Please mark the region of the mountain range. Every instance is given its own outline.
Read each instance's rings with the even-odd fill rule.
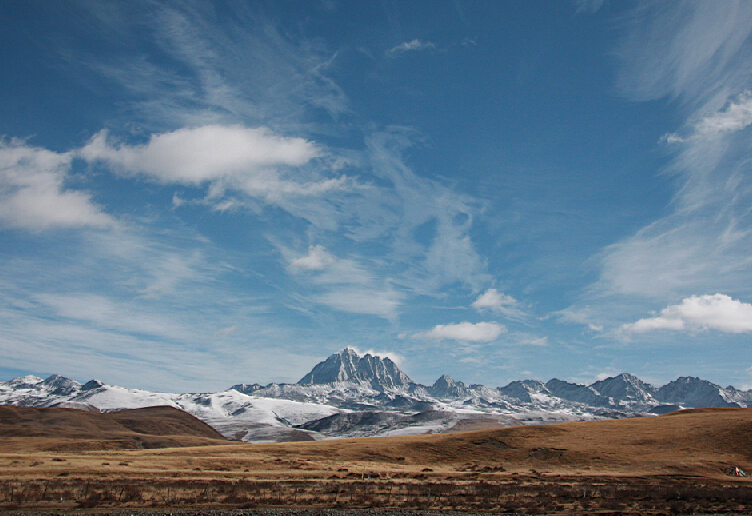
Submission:
[[[544,383],[536,380],[514,381],[503,387],[493,388],[480,385],[467,385],[444,374],[430,387],[413,382],[392,360],[368,354],[361,356],[349,348],[326,358],[295,384],[239,384],[218,393],[160,393],[107,385],[97,380],[81,383],[59,375],[42,378],[26,376],[0,383],[0,404],[21,406],[74,408],[97,412],[165,405],[181,409],[199,418],[230,439],[257,442],[372,436],[404,435],[538,423],[620,418],[661,414],[685,408],[752,406],[752,390],[743,391],[730,386],[725,388],[695,377],[683,377],[657,388],[626,372],[586,386],[555,379]]]

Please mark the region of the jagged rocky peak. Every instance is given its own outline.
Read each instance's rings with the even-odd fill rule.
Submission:
[[[464,397],[468,394],[468,390],[463,382],[453,380],[449,375],[443,374],[430,388],[429,386],[428,391],[432,396],[441,397],[450,397],[457,398]]]
[[[725,407],[737,407],[741,405],[733,401],[729,400],[729,393],[725,392],[723,388],[716,384],[696,377],[681,377],[658,389],[655,398],[664,403],[680,403],[685,406],[694,408],[712,406]]]
[[[68,395],[75,392],[81,388],[81,384],[78,382],[60,375],[54,374],[44,380],[42,383],[50,390],[51,394],[60,395]]]
[[[609,405],[609,398],[601,395],[591,386],[573,383],[554,378],[546,382],[545,386],[548,390],[552,394],[566,400],[597,406],[602,406]]]
[[[264,386],[257,383],[252,384],[248,385],[249,384],[240,383],[242,384],[237,384],[232,386],[229,390],[235,390],[241,393],[250,395],[264,388]]]
[[[37,377],[32,375],[25,375],[27,376],[17,377],[8,382],[13,388],[18,389],[33,389],[38,388],[38,385],[43,381],[42,378]]]
[[[383,358],[367,354],[361,358],[352,348],[347,348],[342,351],[332,355],[324,361],[318,364],[297,383],[301,385],[322,384],[329,384],[339,382],[366,383],[377,389],[407,386],[413,383],[397,366],[388,356]]]
[[[83,391],[88,391],[98,389],[105,386],[105,384],[99,380],[93,379],[83,385],[80,390]]]
[[[644,382],[635,376],[627,373],[622,373],[617,376],[593,383],[591,387],[601,395],[626,401],[652,402],[658,389]]]
[[[550,394],[546,387],[542,382],[534,380],[524,380],[522,381],[514,381],[505,386],[498,389],[499,392],[504,396],[518,399],[522,401],[528,402],[532,401],[532,394]]]

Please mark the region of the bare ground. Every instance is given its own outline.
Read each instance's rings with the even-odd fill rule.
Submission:
[[[394,508],[411,514],[431,510],[446,510],[538,514],[617,514],[752,513],[752,480],[726,476],[726,470],[735,465],[747,470],[752,466],[752,409],[706,409],[650,418],[540,426],[527,426],[451,434],[258,445],[212,441],[221,444],[155,449],[122,449],[122,441],[104,438],[5,437],[0,439],[0,511],[39,510],[59,512],[136,510],[213,512],[217,510],[283,508],[314,510],[333,509],[349,510]],[[170,436],[171,440],[191,439],[191,436]]]

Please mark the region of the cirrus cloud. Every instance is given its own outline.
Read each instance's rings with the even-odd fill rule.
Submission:
[[[713,295],[692,296],[684,299],[679,305],[671,305],[662,310],[660,314],[654,317],[641,319],[634,323],[622,325],[622,330],[627,332],[642,333],[658,330],[690,331],[712,329],[727,333],[741,333],[752,332],[752,304],[742,302],[723,294],[718,293]]]
[[[394,47],[387,51],[387,55],[393,56],[407,52],[414,51],[418,51],[430,49],[434,49],[435,47],[434,43],[421,41],[420,39],[414,39],[408,42],[404,42]]]

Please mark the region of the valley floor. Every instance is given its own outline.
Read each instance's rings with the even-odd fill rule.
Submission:
[[[8,436],[0,440],[0,511],[38,510],[47,512],[110,511],[145,509],[152,511],[198,511],[210,515],[219,510],[242,509],[244,514],[256,514],[255,509],[290,508],[307,509],[398,509],[409,515],[440,510],[538,514],[642,514],[752,513],[752,479],[726,475],[734,465],[748,471],[752,461],[752,409],[705,409],[649,418],[518,427],[449,434],[256,445],[203,438],[202,446],[190,445],[176,448],[122,449],[133,446],[133,440]],[[143,446],[161,446],[161,441],[142,439]],[[265,511],[259,515],[290,514]]]
[[[746,483],[709,481],[690,477],[669,479],[623,477],[619,478],[553,477],[530,476],[504,480],[480,480],[458,481],[433,477],[415,478],[357,480],[353,479],[252,481],[146,480],[121,480],[84,481],[75,479],[40,482],[0,483],[5,499],[0,505],[1,510],[16,514],[92,512],[133,515],[135,510],[148,510],[148,514],[172,513],[227,516],[241,514],[267,516],[317,516],[398,514],[402,516],[422,515],[437,511],[532,514],[748,514],[752,505],[752,486]]]

